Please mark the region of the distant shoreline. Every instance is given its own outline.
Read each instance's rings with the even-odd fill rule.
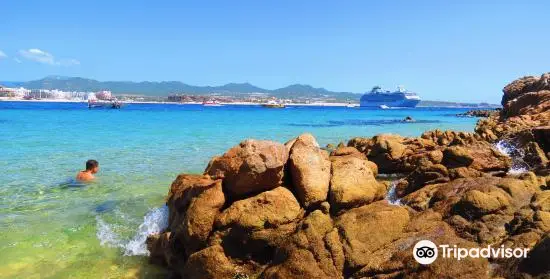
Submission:
[[[54,99],[50,99],[30,100],[20,99],[5,97],[0,97],[0,102],[32,102],[55,103],[88,103],[84,100]],[[351,103],[353,104],[346,103],[330,102],[328,103],[285,103],[286,106],[301,106],[324,107],[346,107],[351,105],[355,108],[359,107],[359,103]],[[202,102],[186,102],[182,103],[176,102],[148,101],[122,101],[123,104],[163,104],[186,105],[202,105]],[[469,108],[488,109],[495,108],[495,106],[470,106],[450,105],[436,106],[430,105],[428,106],[424,105],[420,105],[416,108],[428,108],[432,107],[443,108],[458,108],[471,109]],[[238,105],[259,106],[263,105],[261,103],[247,102],[221,102],[220,105]]]

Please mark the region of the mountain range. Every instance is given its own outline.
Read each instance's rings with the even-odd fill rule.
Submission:
[[[230,83],[219,86],[196,86],[177,81],[170,81],[152,82],[146,81],[142,82],[120,81],[101,81],[78,77],[48,76],[38,80],[22,82],[0,82],[2,85],[13,87],[24,87],[30,89],[57,89],[67,91],[92,91],[109,90],[116,94],[125,94],[155,96],[165,96],[171,94],[200,94],[198,95],[215,94],[234,95],[256,93],[265,93],[279,98],[298,97],[310,98],[321,97],[343,99],[350,98],[357,99],[359,94],[348,92],[335,92],[322,88],[316,88],[309,85],[299,84],[290,85],[282,88],[271,90],[258,87],[249,83]]]

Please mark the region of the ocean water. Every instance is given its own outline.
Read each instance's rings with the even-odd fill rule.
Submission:
[[[288,107],[284,109],[268,109],[257,106],[204,107],[200,105],[156,104],[130,104],[119,110],[89,110],[83,103],[0,102],[0,278],[151,278],[164,276],[162,269],[147,264],[144,241],[147,234],[160,230],[166,226],[167,209],[163,205],[164,197],[172,180],[181,172],[196,173],[202,172],[210,158],[223,152],[246,138],[265,139],[284,142],[304,132],[309,132],[315,135],[321,145],[336,144],[356,136],[372,136],[379,133],[396,133],[408,136],[418,136],[424,131],[437,128],[467,131],[473,131],[476,119],[454,117],[465,109],[430,108],[377,110],[337,107]],[[99,160],[101,169],[96,182],[89,184],[77,184],[71,180],[89,158]],[[418,121],[412,123],[400,122],[408,115]]]

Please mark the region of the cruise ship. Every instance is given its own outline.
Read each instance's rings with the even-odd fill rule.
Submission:
[[[380,86],[375,86],[370,92],[363,95],[360,100],[360,107],[382,108],[399,107],[405,107],[412,108],[416,107],[421,100],[419,96],[415,92],[407,91],[401,86],[398,87],[397,91],[392,92],[388,90],[382,90]]]

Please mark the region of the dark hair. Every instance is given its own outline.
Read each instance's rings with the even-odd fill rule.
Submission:
[[[91,159],[86,162],[86,170],[91,170],[99,165],[98,161]]]

